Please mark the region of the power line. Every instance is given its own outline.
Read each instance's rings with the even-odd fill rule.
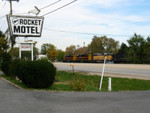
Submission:
[[[48,30],[57,32],[70,33],[79,34],[88,35],[97,36],[95,35],[100,36],[114,36],[127,37],[128,36],[129,37],[133,35],[129,35],[117,34],[106,34],[92,33],[81,32],[71,31],[59,30],[47,28],[44,28],[44,30]]]
[[[6,1],[3,6],[3,9],[5,7],[6,3]]]
[[[13,13],[18,14],[29,14],[27,12],[23,12],[21,13],[14,11],[13,12]]]
[[[61,1],[62,0],[59,0],[46,6],[39,9],[44,9],[53,5]]]
[[[18,12],[16,10],[18,9],[27,2],[29,1],[24,1],[25,2],[21,2],[21,5],[20,3],[18,7],[17,5],[17,9],[16,7],[14,11],[13,9],[13,12]],[[30,4],[31,3],[35,0],[30,0]],[[22,13],[25,14],[23,13],[27,14],[27,12]]]
[[[68,3],[58,8],[47,13],[41,16],[45,16],[56,11],[61,9],[77,1],[78,0],[74,0],[74,1]]]

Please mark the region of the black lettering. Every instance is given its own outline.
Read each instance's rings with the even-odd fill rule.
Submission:
[[[36,20],[24,19],[20,19],[20,24],[23,25],[41,25],[41,20]]]
[[[23,19],[20,19],[20,24],[23,24]]]
[[[38,32],[38,28],[36,26],[36,34],[41,34]]]
[[[33,33],[34,35],[35,31],[35,27],[31,27],[31,33]]]
[[[26,19],[24,19],[24,25],[28,25],[26,24],[28,23]]]
[[[30,33],[30,26],[26,26],[27,29],[27,33]]]
[[[36,24],[35,23],[33,19],[32,21],[32,25]]]
[[[39,20],[39,25],[41,25],[41,20]]]
[[[21,27],[21,32],[24,33],[26,32],[26,27],[24,26]]]
[[[14,33],[20,33],[20,26],[14,26]]]
[[[38,25],[38,21],[36,19],[35,21],[35,25]]]
[[[28,20],[28,25],[31,25],[31,20]]]

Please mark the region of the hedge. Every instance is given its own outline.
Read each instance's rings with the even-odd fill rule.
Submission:
[[[31,87],[36,88],[47,88],[52,85],[55,79],[56,71],[56,69],[53,64],[47,61],[41,60],[37,61],[26,61],[18,63],[16,67],[17,68],[16,75],[22,82],[23,83]]]
[[[46,60],[30,61],[26,61],[15,60],[11,61],[6,61],[2,62],[1,66],[1,70],[3,71],[5,75],[10,76],[12,76],[14,79],[16,76],[23,82],[21,83],[25,84],[30,87],[35,88],[46,88],[50,87],[53,83],[55,79],[56,71],[56,69],[52,63]]]

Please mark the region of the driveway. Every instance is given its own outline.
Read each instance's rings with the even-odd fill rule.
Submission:
[[[150,111],[150,91],[145,91],[125,92],[58,92],[38,91],[32,91],[19,89],[9,83],[6,82],[0,78],[0,113],[149,113]]]

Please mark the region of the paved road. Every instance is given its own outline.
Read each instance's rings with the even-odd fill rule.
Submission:
[[[4,81],[0,78],[0,113],[149,113],[150,111],[150,91],[144,91],[138,92],[140,91],[134,92],[84,92],[86,93],[80,92],[57,92],[37,91],[32,91],[22,90],[15,87]]]
[[[108,73],[123,74],[130,75],[145,76],[149,76],[150,78],[150,65],[142,65],[126,64],[106,64],[105,72]],[[74,67],[75,71],[91,72],[97,73],[101,73],[103,65],[104,64],[99,64],[83,63],[74,63]],[[54,63],[58,70],[72,70],[72,67],[69,65],[72,63]]]

